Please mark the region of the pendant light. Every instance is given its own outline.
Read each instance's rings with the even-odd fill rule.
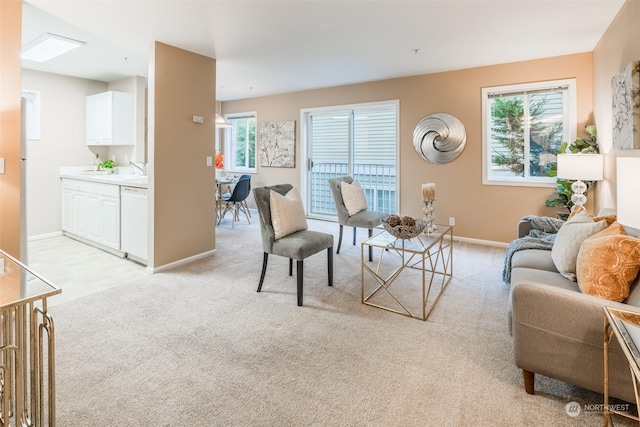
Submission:
[[[216,112],[215,127],[218,128],[229,128],[234,126],[230,123],[225,120],[225,119],[221,114],[217,113]],[[221,101],[218,101],[217,103],[219,107],[218,109],[221,113]],[[222,87],[220,87],[220,99],[221,97]]]

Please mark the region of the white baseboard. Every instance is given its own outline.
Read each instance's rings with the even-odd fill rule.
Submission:
[[[28,241],[34,241],[46,239],[56,237],[63,236],[62,231],[58,231],[58,232],[43,234],[31,236],[28,237]]]
[[[183,265],[188,264],[194,261],[210,256],[216,252],[215,248],[214,250],[209,251],[180,260],[167,264],[157,267],[152,267],[154,268],[148,266],[147,269],[151,274],[171,269],[175,267]]]
[[[454,234],[454,236],[453,240],[468,243],[472,243],[477,244],[498,247],[507,249],[508,245],[507,243],[486,240],[469,238],[456,236]]]

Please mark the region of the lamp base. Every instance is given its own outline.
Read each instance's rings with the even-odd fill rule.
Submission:
[[[585,183],[581,180],[577,180],[571,186],[573,193],[571,200],[574,206],[579,206],[583,207],[586,202],[587,198],[584,193],[587,191],[587,187]]]

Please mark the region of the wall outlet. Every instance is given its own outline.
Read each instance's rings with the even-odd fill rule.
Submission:
[[[449,217],[449,225],[451,226],[455,226],[455,217]]]

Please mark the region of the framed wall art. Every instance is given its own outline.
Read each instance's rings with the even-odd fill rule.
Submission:
[[[266,122],[261,123],[259,135],[260,137],[260,158],[262,167],[274,167],[291,168],[295,167],[295,121]]]
[[[613,134],[613,144],[614,148],[627,149],[640,149],[640,61],[634,61],[623,70],[612,78],[612,96],[613,100],[612,104],[613,114],[612,120]]]

